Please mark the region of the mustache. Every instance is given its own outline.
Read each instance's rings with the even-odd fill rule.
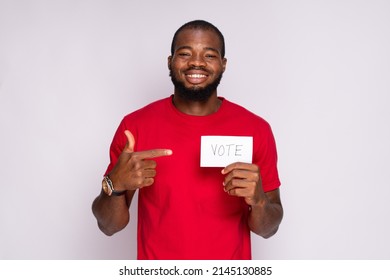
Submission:
[[[200,70],[208,72],[206,69],[206,67],[202,66],[191,66],[187,68],[186,71],[193,70]]]
[[[210,71],[207,70],[206,67],[202,66],[191,66],[187,68],[187,70],[186,68],[184,72],[190,71],[193,70],[200,70],[206,72],[210,74]],[[172,69],[169,69],[169,76],[172,77],[173,73]]]

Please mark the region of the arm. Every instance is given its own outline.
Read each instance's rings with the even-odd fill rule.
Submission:
[[[269,238],[276,233],[283,217],[283,210],[280,198],[279,189],[266,193],[263,191],[260,173],[257,165],[245,163],[233,163],[222,170],[222,174],[226,175],[224,182],[225,190],[229,195],[243,197],[250,208],[250,213],[248,219],[249,228],[255,233],[265,238]]]
[[[134,152],[135,141],[133,136],[130,131],[126,130],[125,133],[128,141],[125,147],[119,157],[109,176],[114,186],[116,191],[127,191],[123,196],[109,196],[102,191],[98,197],[93,202],[92,207],[92,211],[97,220],[99,229],[105,234],[110,236],[126,227],[130,218],[129,208],[134,194],[137,189],[150,186],[154,183],[154,178],[156,174],[156,162],[150,158],[171,155],[173,151],[165,149],[160,149],[138,152]]]
[[[283,217],[283,210],[280,199],[279,189],[278,189],[265,193],[264,199],[260,201],[255,205],[251,205],[250,209],[250,213],[248,221],[249,226],[252,231],[257,234],[265,238],[268,238],[274,235],[277,231]]]
[[[92,209],[93,213],[97,220],[98,226],[101,231],[107,235],[110,236],[126,227],[129,221],[130,217],[129,209],[132,199],[134,195],[135,191],[127,191],[125,195],[121,196],[109,196],[102,191],[101,191],[100,195],[93,200]]]

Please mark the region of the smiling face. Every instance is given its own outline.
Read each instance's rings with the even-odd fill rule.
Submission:
[[[175,93],[184,99],[194,101],[206,101],[212,94],[216,94],[216,90],[221,79],[226,66],[226,59],[221,56],[221,43],[219,37],[213,30],[195,29],[184,29],[178,34],[174,48],[174,54],[168,58],[168,64],[172,81],[175,87]]]

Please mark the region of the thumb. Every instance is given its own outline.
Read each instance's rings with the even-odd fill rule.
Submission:
[[[133,135],[129,130],[125,130],[124,132],[126,136],[128,141],[124,149],[124,152],[130,153],[134,152],[135,140]]]

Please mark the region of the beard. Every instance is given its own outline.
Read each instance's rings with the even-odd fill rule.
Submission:
[[[178,80],[172,70],[170,70],[170,76],[175,88],[175,93],[177,93],[179,97],[183,99],[183,100],[192,101],[203,102],[207,101],[210,97],[216,90],[222,78],[223,73],[222,73],[210,84],[205,87],[201,87],[195,86],[188,88],[184,85],[184,82]]]

